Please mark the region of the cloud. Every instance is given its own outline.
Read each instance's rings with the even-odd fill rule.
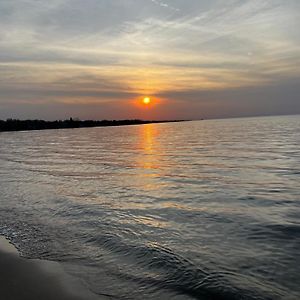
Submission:
[[[243,1],[191,0],[187,2],[182,0],[85,0],[55,0],[48,2],[40,0],[0,0],[0,106],[24,100],[49,105],[53,102],[71,103],[70,99],[74,96],[75,102],[90,102],[105,103],[119,99],[128,101],[139,95],[149,94],[189,101],[190,90],[197,93],[216,92],[225,97],[227,93],[236,90],[244,95],[242,98],[249,99],[255,89],[264,95],[264,91],[270,91],[270,87],[278,86],[286,91],[287,81],[293,82],[299,80],[300,38],[297,30],[300,26],[300,2],[293,0],[261,0]],[[294,99],[293,93],[287,93],[288,99]],[[234,111],[242,108],[237,102]],[[288,101],[280,92],[283,101]]]

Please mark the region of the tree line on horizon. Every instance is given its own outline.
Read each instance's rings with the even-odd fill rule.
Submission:
[[[94,127],[115,126],[134,125],[154,123],[177,122],[181,120],[156,121],[148,121],[136,119],[118,120],[83,120],[75,119],[71,118],[66,120],[62,120],[48,121],[36,119],[37,120],[22,120],[9,118],[5,120],[0,120],[0,131],[20,131],[37,130],[56,129],[79,128]]]

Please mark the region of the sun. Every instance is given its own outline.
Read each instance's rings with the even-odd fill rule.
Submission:
[[[151,100],[149,97],[146,97],[143,99],[143,103],[146,104],[150,104]]]

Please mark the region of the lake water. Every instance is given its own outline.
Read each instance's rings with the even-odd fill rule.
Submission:
[[[0,233],[8,237],[25,257],[59,261],[66,271],[80,278],[94,293],[111,295],[111,299],[204,299],[300,299],[300,116],[285,116],[201,121],[134,126],[0,133]]]

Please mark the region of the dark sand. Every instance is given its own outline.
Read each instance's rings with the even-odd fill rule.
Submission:
[[[0,236],[0,299],[3,300],[83,300],[110,299],[96,295],[86,289],[80,281],[66,274],[58,263],[39,260],[32,260],[24,259],[19,256],[17,251],[5,238]]]

